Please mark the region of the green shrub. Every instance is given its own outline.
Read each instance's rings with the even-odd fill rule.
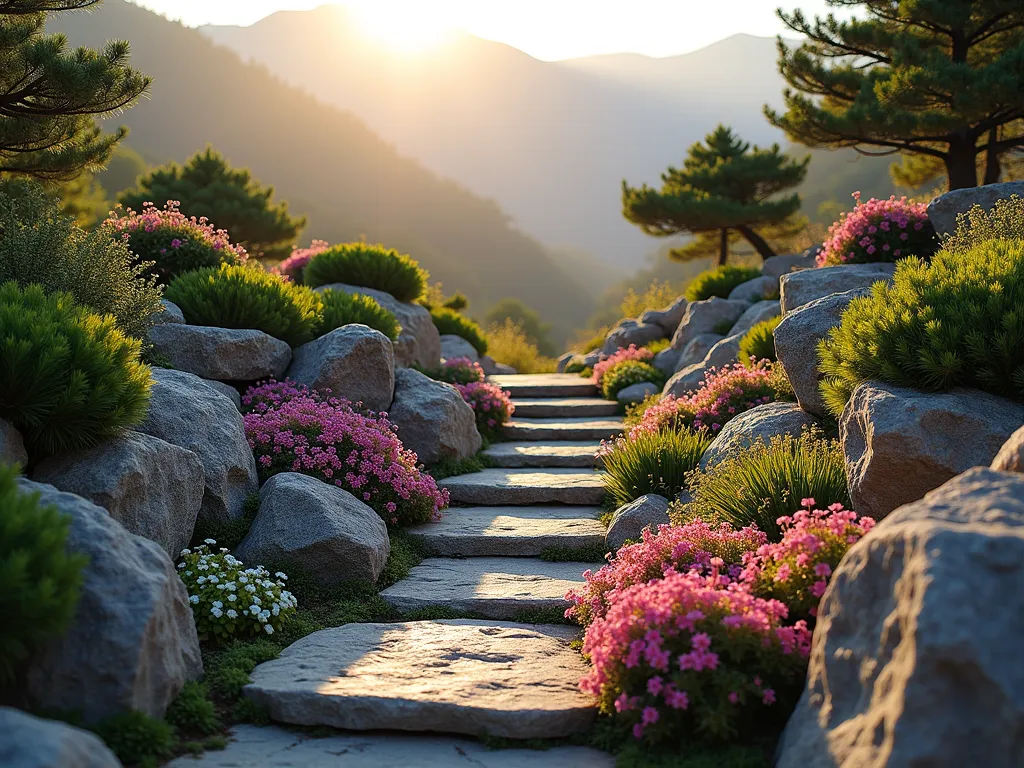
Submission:
[[[489,355],[497,362],[509,365],[521,374],[548,373],[555,372],[557,363],[551,358],[541,355],[536,344],[530,341],[521,324],[517,324],[510,318],[506,318],[504,323],[489,326],[487,334]]]
[[[39,494],[20,491],[16,483],[17,468],[0,464],[0,611],[5,618],[0,625],[0,684],[10,682],[21,664],[27,660],[35,649],[65,630],[74,613],[82,580],[82,570],[89,559],[83,555],[68,553],[65,547],[71,520],[52,505],[44,506],[39,503]]]
[[[614,366],[604,374],[601,387],[603,397],[614,401],[621,390],[631,385],[644,382],[650,382],[655,384],[660,388],[664,383],[664,375],[651,364],[635,360],[624,360]]]
[[[761,273],[759,269],[752,267],[744,267],[732,265],[723,265],[711,270],[705,271],[694,278],[686,288],[685,297],[690,301],[701,301],[714,297],[727,298],[730,292],[740,284],[759,277]]]
[[[705,431],[682,430],[651,433],[639,433],[629,439],[619,438],[604,449],[601,455],[604,467],[603,480],[607,491],[616,505],[621,506],[647,494],[657,494],[671,499],[687,487],[686,475],[697,467],[702,456],[713,438]]]
[[[0,193],[0,284],[13,280],[23,288],[35,282],[47,292],[68,291],[77,303],[99,314],[113,315],[120,329],[130,336],[142,339],[149,327],[152,315],[160,309],[161,292],[153,277],[147,277],[150,264],[138,263],[125,242],[102,230],[87,232],[76,225],[73,218],[62,214],[57,203],[37,185],[27,185],[23,196],[15,198]]]
[[[292,284],[255,266],[224,264],[219,267],[200,269],[183,274],[173,280],[166,290],[167,299],[178,304],[189,324],[227,328],[261,330],[294,346],[304,343],[312,338],[323,306],[320,297],[308,288]]]
[[[655,355],[667,349],[671,346],[671,340],[666,338],[655,340],[644,345],[649,351]]]
[[[773,437],[769,443],[759,440],[734,456],[702,471],[695,472],[688,478],[693,499],[685,510],[679,505],[670,511],[675,520],[698,516],[707,521],[725,521],[738,529],[753,523],[766,533],[771,541],[778,541],[781,535],[776,520],[798,510],[804,498],[814,498],[822,508],[835,503],[850,504],[843,453],[838,441],[822,439],[818,431],[806,431],[798,437],[790,435]]]
[[[93,729],[125,766],[140,766],[144,768],[154,768],[166,758],[171,756],[175,743],[172,726],[166,722],[152,718],[138,711],[131,710],[109,717],[97,724]]]
[[[334,246],[314,255],[305,269],[303,276],[304,283],[312,288],[334,283],[341,283],[385,291],[401,302],[415,302],[424,292],[430,275],[411,257],[380,245],[370,245],[363,243],[349,243]]]
[[[322,304],[322,312],[316,333],[318,337],[347,324],[362,324],[379,331],[393,341],[397,339],[401,329],[394,314],[380,305],[376,300],[371,297],[359,294],[352,294],[328,289],[319,294]]]
[[[14,281],[0,285],[0,418],[6,419],[22,432],[31,459],[95,444],[141,422],[146,414],[151,383],[150,369],[139,361],[141,342],[122,333],[111,316],[100,317],[75,304],[69,293],[46,295],[38,285],[22,290]]]
[[[944,251],[966,251],[983,242],[994,240],[1024,240],[1024,197],[1013,195],[1008,198],[998,200],[990,211],[978,205],[959,217],[956,232],[944,240],[942,244]]]
[[[914,257],[898,263],[892,284],[876,283],[870,296],[855,299],[843,315],[841,323],[818,346],[820,369],[824,376],[820,387],[830,412],[840,415],[855,387],[870,379],[926,391],[943,391],[960,386],[980,389],[997,395],[1019,399],[1024,398],[1024,256],[1024,240],[986,240],[965,249],[943,249],[928,263]]]
[[[566,365],[564,369],[564,373],[569,374],[581,374],[588,367],[579,359],[571,359]]]
[[[220,729],[220,722],[213,704],[209,698],[206,686],[200,682],[186,682],[182,690],[169,706],[166,713],[166,720],[173,725],[188,732],[204,735],[211,735]]]
[[[777,361],[774,336],[774,330],[782,320],[781,316],[762,321],[752,326],[740,341],[739,350],[739,360],[748,367],[761,360]]]
[[[486,355],[488,348],[487,340],[481,327],[474,321],[460,314],[454,310],[442,308],[431,312],[432,320],[440,335],[456,335],[470,343],[479,355]]]

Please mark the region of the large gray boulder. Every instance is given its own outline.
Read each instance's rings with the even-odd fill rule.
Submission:
[[[810,302],[787,314],[775,329],[774,334],[777,359],[782,366],[793,388],[801,408],[810,413],[822,416],[827,415],[827,409],[819,388],[822,377],[818,367],[818,344],[832,329],[840,324],[842,315],[855,298],[869,295],[871,289],[863,288],[830,295]]]
[[[681,397],[701,386],[707,374],[713,369],[718,369],[737,362],[739,353],[739,344],[742,339],[742,334],[731,336],[723,338],[713,345],[703,360],[699,362],[680,369],[668,381],[662,390],[663,394]]]
[[[984,766],[988,768],[1016,768],[1021,765],[1024,724],[1024,666],[1021,662],[1021,638],[1024,634],[1024,591],[1013,587],[1024,583],[1024,477],[976,467],[929,493],[921,500],[897,509],[849,551],[836,570],[819,608],[805,690],[786,728],[777,751],[777,768],[884,768],[888,766]]]
[[[27,464],[28,458],[23,439],[21,434],[15,427],[4,419],[0,419],[0,464],[18,464],[23,467]]]
[[[376,581],[383,570],[390,552],[390,543],[385,523],[374,510],[345,490],[312,477],[296,473],[282,473],[272,477],[261,487],[259,512],[250,530],[235,552],[236,557],[243,562],[262,563],[295,563],[321,584],[332,585],[351,580]]]
[[[673,373],[689,366],[702,362],[713,347],[725,338],[724,335],[713,333],[704,333],[693,337],[681,352],[677,353],[676,364]]]
[[[480,357],[476,350],[470,342],[457,335],[452,334],[440,335],[441,349],[441,358],[445,360],[450,360],[460,358],[467,358],[475,362],[479,361]]]
[[[0,707],[0,764],[6,768],[122,768],[121,762],[96,734],[60,722],[42,719],[19,710],[7,707]]]
[[[431,318],[429,311],[420,305],[401,302],[388,293],[374,289],[338,283],[322,286],[316,291],[336,290],[351,294],[362,294],[375,299],[381,306],[394,314],[401,327],[400,335],[394,343],[394,354],[396,366],[407,367],[414,364],[426,368],[437,367],[441,357],[441,346],[440,335]]]
[[[229,398],[240,412],[242,406],[240,393],[234,386],[218,381],[204,379],[203,382],[211,388]]]
[[[93,447],[48,458],[38,465],[33,475],[34,480],[83,497],[102,507],[131,533],[142,536],[159,544],[173,560],[190,541],[202,502],[205,482],[202,462],[195,453],[152,436],[136,432],[128,432],[122,436]]]
[[[956,230],[958,216],[967,213],[976,205],[990,211],[998,200],[1007,199],[1014,195],[1024,198],[1024,181],[1015,181],[981,186],[977,187],[954,190],[939,196],[930,202],[927,208],[928,217],[939,236],[952,235]]]
[[[393,397],[395,358],[392,343],[383,333],[361,324],[351,324],[336,329],[296,349],[287,377],[316,390],[329,390],[333,396],[354,402],[361,402],[365,408],[374,411],[386,411]]]
[[[1024,426],[1015,431],[999,450],[991,465],[992,469],[1011,472],[1024,473]]]
[[[641,402],[650,396],[660,392],[660,388],[652,382],[640,382],[628,386],[620,390],[616,395],[616,399],[619,403],[627,405]]]
[[[639,319],[640,323],[659,325],[665,332],[664,337],[670,337],[675,331],[684,316],[688,302],[685,297],[679,297],[672,305],[660,310],[650,310],[642,314]]]
[[[653,366],[666,377],[670,377],[674,374],[678,367],[678,362],[682,353],[669,347],[655,354],[653,361]]]
[[[203,670],[196,630],[186,590],[169,556],[154,542],[130,533],[102,508],[87,500],[45,484],[19,479],[21,489],[40,493],[41,503],[53,505],[71,518],[67,549],[89,556],[76,611],[67,632],[34,654],[26,670],[25,691],[32,706],[50,711],[79,711],[88,724],[132,708],[159,719],[186,681],[200,678]]]
[[[391,421],[398,426],[398,436],[406,447],[414,451],[423,463],[431,465],[444,458],[459,460],[475,455],[481,448],[482,440],[476,426],[474,411],[463,399],[455,387],[447,383],[434,381],[420,372],[410,369],[401,369],[396,372],[394,401],[388,411]]]
[[[225,522],[242,517],[245,499],[258,489],[255,459],[245,436],[242,416],[231,400],[209,387],[202,379],[186,372],[156,368],[151,372],[154,380],[147,418],[136,430],[194,452],[202,463],[205,482],[200,517],[211,522]]]
[[[855,390],[840,419],[840,437],[846,459],[848,480],[853,510],[880,519],[901,505],[920,499],[929,491],[971,467],[989,465],[1007,439],[1024,423],[1024,405],[976,390],[958,389],[943,393],[927,393],[876,382],[866,382]]]
[[[669,500],[657,494],[647,494],[626,505],[619,507],[615,512],[606,534],[605,541],[609,551],[617,551],[629,540],[639,540],[644,529],[649,528],[655,533],[661,524],[668,525],[670,521],[668,512]]]
[[[760,405],[736,416],[726,423],[705,452],[700,463],[701,470],[733,457],[738,453],[760,439],[767,443],[775,436],[788,435],[799,436],[803,430],[820,423],[815,417],[800,409],[797,404],[786,402],[774,402]]]
[[[745,301],[733,301],[716,297],[688,304],[683,318],[672,339],[671,348],[682,351],[692,339],[700,334],[713,333],[721,333],[730,328],[751,305]]]
[[[182,310],[175,304],[165,299],[161,299],[161,309],[152,315],[152,324],[155,325],[171,323],[172,324],[185,324],[185,319]]]
[[[816,254],[821,246],[815,246],[799,254],[779,255],[765,259],[762,265],[762,275],[777,277],[802,269],[814,268],[816,264]]]
[[[557,360],[557,367],[556,369],[558,373],[564,373],[565,369],[576,355],[574,352],[565,352]]]
[[[758,323],[777,317],[781,314],[781,306],[778,299],[758,301],[748,308],[739,318],[729,331],[727,335],[731,336],[745,333]]]
[[[602,354],[609,355],[613,354],[620,349],[634,345],[640,347],[652,341],[663,339],[668,335],[662,326],[651,323],[642,323],[632,319],[623,319],[608,333],[601,349]]]
[[[775,276],[763,275],[740,284],[729,293],[728,300],[744,301],[751,303],[769,299],[778,299],[779,293],[779,278]]]
[[[164,355],[175,369],[192,373],[203,378],[224,381],[250,381],[281,376],[291,360],[291,348],[287,343],[256,329],[234,329],[167,323],[153,326],[148,335],[156,352]]]
[[[891,281],[895,266],[891,263],[873,263],[836,266],[805,270],[785,275],[781,278],[781,301],[783,317],[800,307],[820,298],[834,294],[860,289],[869,288],[877,281]]]

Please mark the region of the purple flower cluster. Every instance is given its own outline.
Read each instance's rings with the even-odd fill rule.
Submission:
[[[898,199],[893,196],[886,200],[872,199],[861,203],[859,192],[854,192],[856,206],[852,212],[843,214],[829,229],[827,238],[816,259],[818,267],[856,263],[887,262],[910,256],[930,257],[938,247],[934,229],[928,218],[926,204],[909,202],[906,197]]]
[[[445,359],[432,377],[438,380],[457,385],[485,381],[485,372],[479,364],[467,357]]]
[[[296,284],[303,284],[302,274],[306,266],[314,256],[326,250],[330,246],[327,241],[314,239],[308,248],[293,247],[292,254],[271,270],[271,271]]]
[[[455,385],[465,401],[474,411],[479,432],[486,437],[495,437],[502,426],[509,421],[514,411],[514,407],[508,392],[495,385],[481,381]]]
[[[606,374],[617,365],[625,361],[632,360],[643,362],[651,362],[655,354],[645,347],[638,348],[634,343],[626,348],[622,348],[599,362],[594,366],[593,375],[593,383],[601,389]]]

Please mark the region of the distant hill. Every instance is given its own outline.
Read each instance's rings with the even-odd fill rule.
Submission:
[[[97,12],[65,14],[48,27],[67,34],[72,43],[96,47],[112,37],[131,41],[133,65],[155,78],[151,98],[115,119],[131,127],[130,145],[148,157],[168,157],[181,161],[210,143],[223,152],[232,164],[249,167],[263,183],[275,185],[279,196],[289,201],[294,212],[307,214],[311,223],[303,236],[339,241],[364,237],[408,251],[450,290],[460,289],[469,297],[474,314],[483,315],[491,304],[505,296],[516,296],[554,322],[560,338],[571,328],[582,324],[593,308],[594,295],[570,274],[536,240],[519,230],[498,204],[428,170],[371,131],[360,119],[275,78],[267,69],[246,62],[199,33],[122,0],[108,0]],[[574,258],[572,270],[582,268]]]

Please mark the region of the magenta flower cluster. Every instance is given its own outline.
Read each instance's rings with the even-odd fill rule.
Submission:
[[[818,267],[871,262],[888,262],[910,256],[930,257],[936,251],[937,243],[934,229],[928,218],[926,204],[909,202],[906,197],[883,200],[874,198],[861,203],[860,193],[856,191],[853,195],[856,202],[854,211],[843,214],[829,229],[826,241],[816,258]]]
[[[593,372],[593,383],[601,389],[606,374],[619,363],[631,360],[642,362],[651,362],[655,355],[645,347],[638,348],[634,343],[626,348],[622,348],[595,364]]]
[[[514,411],[514,407],[508,392],[493,384],[482,382],[472,382],[468,384],[459,384],[455,385],[465,401],[474,411],[478,430],[484,437],[493,437],[497,435],[502,426],[509,421]]]
[[[386,414],[364,413],[348,402],[323,393],[311,392],[291,382],[271,382],[250,389],[243,398],[245,432],[263,478],[282,472],[297,472],[310,475],[348,491],[371,507],[391,526],[406,526],[437,520],[448,503],[448,491],[438,488],[433,478],[418,468],[416,454],[403,446]]]
[[[434,377],[438,380],[453,384],[467,384],[485,381],[485,373],[482,367],[476,362],[467,357],[460,357],[443,360]]]
[[[308,248],[293,247],[292,254],[271,270],[273,272],[294,283],[303,284],[303,272],[306,266],[314,256],[328,249],[329,245],[327,241],[314,239]]]

